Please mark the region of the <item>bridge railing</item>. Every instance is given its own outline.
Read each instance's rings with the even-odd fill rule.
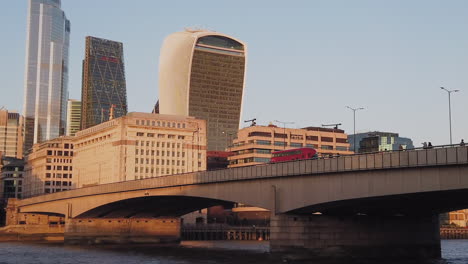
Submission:
[[[428,166],[442,166],[454,164],[468,164],[468,146],[444,145],[430,148],[420,148],[405,150],[389,151],[328,157],[287,162],[264,164],[220,170],[196,172],[164,176],[146,179],[104,184],[34,197],[27,200],[33,203],[37,201],[70,198],[79,196],[94,195],[98,193],[120,192],[177,186],[231,181],[276,177],[284,177],[296,175],[315,175],[327,173],[370,170]]]

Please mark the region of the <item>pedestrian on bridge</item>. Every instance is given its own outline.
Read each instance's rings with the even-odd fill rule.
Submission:
[[[460,146],[465,146],[465,144],[464,139],[461,139]]]

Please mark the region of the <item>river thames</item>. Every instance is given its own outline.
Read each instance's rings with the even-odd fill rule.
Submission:
[[[468,240],[442,240],[442,260],[423,261],[419,260],[389,260],[385,261],[377,260],[351,260],[331,261],[327,260],[313,261],[292,261],[268,255],[269,246],[268,242],[244,241],[185,241],[178,247],[120,246],[66,246],[56,243],[16,243],[6,242],[0,243],[0,264],[87,264],[93,263],[106,264],[181,264],[208,263],[212,264],[219,263],[241,263],[245,264],[254,263],[270,264],[279,263],[299,263],[332,264],[350,263],[355,264],[361,263],[366,264],[376,263],[383,264],[414,264],[418,263],[439,264],[468,264]]]

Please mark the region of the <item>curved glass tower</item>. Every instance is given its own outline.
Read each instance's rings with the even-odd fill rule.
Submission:
[[[66,107],[68,96],[68,57],[70,24],[61,8],[61,0],[29,0],[27,28],[26,59],[24,92],[25,146],[24,150],[28,151],[33,144],[52,139],[64,134],[66,119]]]
[[[242,106],[243,92],[245,84],[245,73],[247,48],[245,43],[226,35],[217,32],[203,31],[185,31],[171,34],[165,40],[161,49],[159,75],[159,109],[161,114],[186,115],[207,120],[207,134],[208,150],[213,151],[226,149],[231,139],[235,137],[239,127]]]

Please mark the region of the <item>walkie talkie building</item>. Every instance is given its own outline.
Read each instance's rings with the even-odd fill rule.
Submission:
[[[226,35],[216,32],[197,30],[186,30],[188,31],[174,33],[168,36],[164,41],[161,51],[159,73],[159,109],[161,114],[186,115],[207,120],[207,147],[209,151],[225,150],[235,136],[239,128],[242,106],[243,92],[245,84],[245,74],[247,51],[245,43]]]
[[[86,39],[85,58],[83,62],[82,89],[81,129],[85,129],[109,120],[110,114],[115,118],[127,115],[127,106],[126,85],[124,61],[123,50],[123,43],[89,36]]]

